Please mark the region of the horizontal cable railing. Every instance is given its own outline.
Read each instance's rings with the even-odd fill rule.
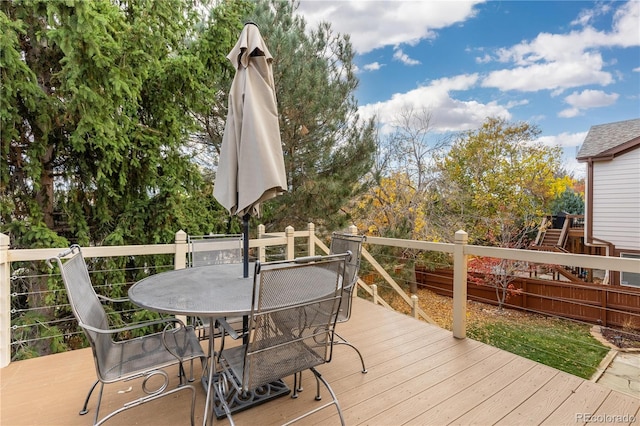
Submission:
[[[527,291],[515,279],[505,291],[506,300],[501,303],[496,295],[496,285],[489,279],[483,283],[478,283],[471,279],[473,269],[469,268],[468,286],[467,336],[586,378],[592,378],[603,372],[599,363],[611,349],[624,351],[628,348],[640,349],[640,288],[554,281],[548,278],[535,280],[539,286],[552,287],[560,286],[562,291],[551,293]],[[392,266],[386,269],[388,274],[409,293],[410,289],[417,292],[420,306],[433,322],[444,328],[452,329],[453,320],[452,299],[454,295],[453,285],[454,271],[451,263],[444,261],[439,252],[413,249],[409,254],[405,248],[399,247],[396,254],[376,255],[376,259],[383,264]],[[367,282],[379,284],[381,297],[394,297],[392,288],[376,270],[370,270],[363,275]],[[528,273],[537,266],[533,263],[521,262],[526,269],[512,272],[523,275],[529,280]],[[409,314],[411,309],[396,300],[392,306]],[[597,292],[602,297],[608,296],[607,302],[602,299],[588,300],[582,292],[593,297],[592,293]],[[520,322],[510,322],[500,321],[512,317],[520,318]],[[548,302],[549,306],[537,307],[541,302]],[[444,306],[449,308],[448,315],[442,313]],[[522,304],[522,299],[537,303]],[[584,313],[585,310],[593,311],[590,316]],[[371,244],[364,245],[372,250]]]
[[[459,242],[455,244],[368,237],[364,245],[358,296],[453,330],[456,337],[464,337],[468,328],[473,334],[477,332],[475,323],[467,323],[467,298],[492,306],[491,297],[471,293],[472,282],[467,283],[466,261],[470,258],[492,257],[539,264],[557,264],[565,266],[631,272],[640,271],[640,260],[608,257],[564,254],[474,246]],[[0,311],[3,326],[1,344],[3,367],[20,352],[25,357],[39,352],[48,353],[83,345],[83,337],[75,325],[61,281],[55,271],[50,273],[44,261],[63,250],[63,249],[7,250],[6,261],[0,260],[0,286],[10,305]],[[83,250],[97,292],[126,296],[127,289],[135,282],[150,274],[185,267],[187,248],[178,232],[175,244],[111,247],[88,247]],[[281,233],[264,233],[264,227],[259,228],[257,238],[250,240],[251,256],[262,261],[279,260],[328,252],[328,238],[318,238],[311,223],[306,231],[294,231],[291,227]],[[615,304],[597,307],[612,314],[631,315],[627,329],[600,323],[602,334],[620,334],[619,341],[637,339],[640,312],[626,310]],[[419,282],[415,266],[426,262],[432,270],[449,269],[450,286],[446,287]],[[570,303],[574,310],[592,309],[593,305],[584,301],[513,290],[519,297],[549,299],[554,303]],[[135,321],[138,309],[131,305],[117,308],[109,305],[109,315],[116,321],[126,320]],[[503,308],[553,318],[565,318],[533,306],[517,306],[508,297]],[[447,299],[449,310],[446,315],[441,312],[434,312],[427,302],[424,291],[429,291]],[[600,324],[577,318],[567,318],[574,324],[592,327]],[[516,345],[531,345],[509,335],[505,340]],[[634,289],[616,288],[620,294],[634,294]],[[131,266],[122,259],[135,259],[144,261]],[[456,285],[456,278],[464,282],[464,292]],[[105,267],[109,263],[122,263],[121,267]],[[455,309],[456,298],[464,302]],[[358,233],[353,226],[349,232]],[[485,285],[485,291],[494,291]],[[571,354],[564,354],[568,361]]]

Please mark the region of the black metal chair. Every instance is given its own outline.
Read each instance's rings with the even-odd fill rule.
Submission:
[[[101,303],[101,299],[119,302],[127,299],[112,300],[97,295],[92,285],[87,267],[79,245],[72,245],[70,249],[48,260],[50,267],[54,261],[59,267],[71,307],[92,348],[95,364],[97,379],[89,391],[80,415],[88,413],[87,407],[93,391],[100,382],[100,389],[95,413],[94,424],[99,425],[121,412],[147,402],[184,390],[192,391],[191,406],[191,424],[194,425],[195,388],[185,382],[185,377],[183,363],[199,358],[205,367],[206,357],[192,328],[186,326],[176,318],[167,318],[119,328],[110,328],[106,313]],[[126,403],[120,408],[99,419],[99,413],[105,384],[132,380],[142,379],[141,385],[144,395]],[[115,336],[137,329],[148,327],[160,328],[164,326],[163,331],[125,340],[117,340]],[[168,389],[169,377],[164,369],[178,364],[180,382],[177,388]],[[158,385],[157,378],[163,378],[162,383]]]
[[[254,278],[254,295],[249,322],[249,340],[241,346],[222,350],[220,354],[221,373],[216,388],[216,393],[231,424],[234,425],[228,403],[232,398],[251,399],[251,392],[284,377],[294,375],[294,388],[292,397],[297,397],[300,390],[298,383],[303,371],[310,370],[316,378],[317,385],[316,400],[320,400],[320,382],[327,388],[332,397],[331,401],[313,409],[287,423],[292,423],[334,404],[344,425],[342,413],[335,394],[328,383],[314,367],[330,361],[335,324],[342,297],[341,288],[346,259],[351,254],[307,257],[288,262],[256,263]]]
[[[351,315],[353,293],[357,286],[358,276],[361,259],[362,246],[367,236],[341,233],[333,233],[330,248],[330,254],[343,253],[348,251],[352,253],[351,259],[347,260],[344,280],[345,284],[342,288],[343,295],[343,299],[339,314],[338,313],[337,323],[342,323],[348,321]],[[362,367],[362,373],[367,373],[367,371],[363,357],[359,349],[337,333],[333,344],[348,346],[355,350],[360,359]]]

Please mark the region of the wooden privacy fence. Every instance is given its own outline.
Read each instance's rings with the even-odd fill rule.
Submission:
[[[628,287],[610,286],[586,283],[582,284],[523,277],[514,279],[513,284],[519,291],[510,293],[507,302],[507,307],[573,319],[605,326],[614,326],[640,329],[640,289]],[[451,297],[453,293],[453,270],[449,269],[430,270],[416,266],[416,280],[419,286],[429,289],[438,294]],[[468,299],[491,304],[498,304],[494,287],[472,283],[469,279],[467,283]]]

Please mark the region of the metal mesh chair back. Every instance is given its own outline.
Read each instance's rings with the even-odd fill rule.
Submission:
[[[259,270],[254,279],[254,298],[250,323],[251,334],[246,349],[242,384],[245,391],[327,362],[330,358],[330,348],[332,341],[332,333],[341,298],[340,289],[345,260],[343,255],[307,264],[266,265],[258,266]]]
[[[242,234],[221,234],[217,235],[195,236],[188,236],[188,250],[189,254],[188,261],[190,267],[194,267],[210,265],[225,264],[242,263],[243,258],[242,247]]]
[[[191,327],[175,327],[176,319],[161,319],[115,329],[110,329],[107,315],[89,277],[88,269],[79,246],[73,244],[70,249],[47,261],[51,264],[52,260],[58,264],[72,310],[79,324],[85,333],[92,347],[98,381],[91,387],[80,414],[86,414],[89,399],[97,384],[101,382],[97,405],[95,411],[94,424],[101,424],[113,416],[147,401],[183,390],[190,390],[193,396],[191,406],[191,423],[194,423],[195,387],[183,383],[184,373],[182,362],[199,358],[204,362],[206,358],[198,340]],[[153,391],[153,398],[141,397],[125,403],[122,407],[113,411],[98,421],[104,384],[144,377],[158,374],[164,378],[164,384],[158,384],[158,389]],[[181,386],[171,390],[167,389],[169,379],[167,374],[158,370],[175,364],[179,364]],[[145,335],[137,338],[115,340],[119,333],[148,327],[164,327],[163,331]],[[151,394],[146,387],[146,378],[142,383],[143,392]],[[115,302],[123,301],[103,298]]]
[[[330,246],[330,254],[344,253],[350,251],[353,255],[347,260],[345,272],[345,284],[343,288],[343,299],[337,322],[341,323],[346,321],[350,318],[351,312],[351,299],[353,290],[358,279],[358,275],[361,261],[362,244],[367,238],[362,235],[358,235],[337,233],[333,233]]]
[[[243,252],[242,248],[243,234],[213,234],[215,235],[193,236],[188,236],[188,267],[198,267],[211,265],[232,264],[241,264],[243,261]],[[227,323],[231,323],[227,332],[233,333],[232,336],[236,340],[241,333],[242,335],[243,326],[241,317],[227,318]],[[209,321],[204,318],[193,318],[187,320],[196,326],[201,340],[203,340],[209,337],[206,325]]]
[[[56,257],[67,292],[70,305],[79,324],[83,329],[94,351],[95,356],[101,359],[105,358],[109,352],[109,348],[113,343],[109,335],[93,331],[86,326],[102,330],[109,328],[107,315],[92,285],[86,264],[79,246],[73,245],[71,249],[73,256],[64,262]]]

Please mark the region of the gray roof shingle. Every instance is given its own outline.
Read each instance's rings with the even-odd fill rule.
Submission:
[[[605,152],[613,149],[627,142],[640,137],[640,118],[592,126],[589,131],[577,155],[577,160],[595,157]]]

